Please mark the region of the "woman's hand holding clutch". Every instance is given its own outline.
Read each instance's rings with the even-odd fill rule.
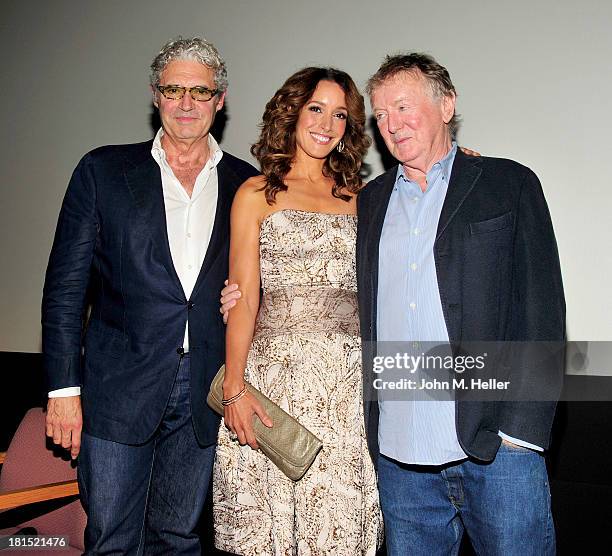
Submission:
[[[251,448],[256,450],[259,448],[253,428],[253,421],[256,415],[266,427],[272,427],[272,421],[259,402],[249,393],[246,392],[238,400],[224,406],[224,418],[226,427],[237,436],[238,441],[242,445],[248,444]],[[225,395],[224,398],[231,399]]]

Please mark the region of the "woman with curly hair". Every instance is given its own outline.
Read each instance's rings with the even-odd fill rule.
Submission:
[[[237,554],[325,554],[342,555],[375,554],[383,533],[374,470],[366,445],[362,404],[361,360],[356,291],[355,251],[356,237],[356,195],[362,186],[360,170],[369,142],[365,132],[364,101],[349,75],[336,69],[308,67],[291,76],[268,103],[263,116],[260,139],[251,149],[261,166],[262,175],[246,181],[236,194],[231,213],[230,282],[240,285],[241,296],[229,316],[226,338],[226,371],[222,397],[238,400],[225,407],[225,419],[221,426],[214,475],[215,544],[218,548]],[[294,483],[258,451],[252,425],[255,414],[268,426],[274,425],[261,406],[248,394],[240,396],[246,379],[321,439],[324,446],[303,478]]]

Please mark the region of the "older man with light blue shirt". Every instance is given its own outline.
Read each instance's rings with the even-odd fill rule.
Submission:
[[[389,342],[392,346],[399,342],[417,342],[412,353],[418,356],[424,347],[450,343],[439,294],[433,251],[439,218],[445,198],[458,145],[453,141],[451,150],[427,172],[427,188],[424,192],[417,183],[407,178],[403,166],[398,166],[396,182],[390,197],[380,241],[380,248],[377,317],[378,342]],[[378,438],[381,453],[401,462],[426,465],[440,465],[467,458],[458,441],[455,429],[455,401],[439,400],[415,400],[407,403],[385,402],[383,395],[379,402],[380,417]],[[507,435],[499,431],[502,438],[515,444],[542,451],[541,447]],[[397,423],[404,423],[405,427],[398,429]]]
[[[555,406],[554,401],[499,400],[491,402],[455,400],[453,394],[420,398],[409,392],[391,394],[372,385],[384,381],[385,371],[373,370],[373,357],[388,356],[399,345],[416,355],[438,343],[449,353],[461,341],[510,342],[564,341],[564,303],[557,251],[550,219],[537,177],[528,169],[512,161],[465,156],[451,139],[456,130],[455,91],[446,69],[426,55],[411,54],[389,57],[369,82],[368,88],[377,125],[391,153],[401,164],[369,183],[359,197],[358,281],[364,354],[365,417],[371,451],[378,462],[381,503],[383,509],[389,554],[456,554],[465,530],[478,554],[553,554],[555,544],[546,471],[541,452],[547,447]],[[537,383],[539,368],[527,362],[516,382]],[[555,390],[557,375],[543,373],[541,380],[554,380],[545,386]]]

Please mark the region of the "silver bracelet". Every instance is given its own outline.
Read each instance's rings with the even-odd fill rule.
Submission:
[[[222,399],[221,403],[222,403],[223,406],[228,406],[236,402],[244,396],[247,392],[246,384],[245,384],[242,389],[239,393],[227,399]]]

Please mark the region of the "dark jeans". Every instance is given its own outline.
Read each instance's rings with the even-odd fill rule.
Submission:
[[[526,448],[512,447],[502,444],[493,462],[485,464],[468,460],[457,464],[440,467],[405,465],[383,456],[379,457],[379,483],[380,499],[384,517],[387,548],[390,556],[418,555],[427,556],[457,555],[462,537],[465,529],[477,554],[488,556],[546,556],[555,554],[555,539],[551,511],[548,480],[543,456]]]
[[[126,445],[83,434],[78,471],[79,486],[88,521],[85,533],[86,554],[197,554],[201,553],[198,535],[194,531],[206,497],[214,460],[215,446],[201,448],[196,441],[191,418],[189,382],[190,374],[190,358],[186,356],[181,359],[173,388],[162,422],[151,440],[142,445]]]

